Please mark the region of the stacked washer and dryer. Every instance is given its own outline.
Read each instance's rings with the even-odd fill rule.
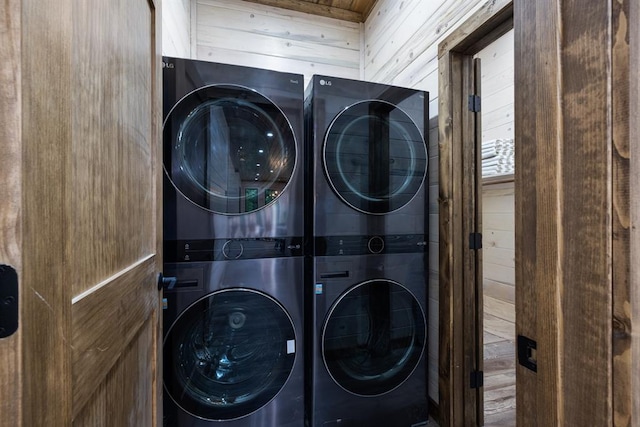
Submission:
[[[164,168],[164,275],[176,277],[165,288],[163,359],[164,395],[164,425],[174,427],[358,427],[363,426],[408,427],[422,425],[427,421],[426,334],[426,177],[428,159],[424,135],[427,122],[428,93],[404,88],[314,75],[305,95],[302,75],[192,60],[163,57]]]
[[[368,426],[407,427],[425,425],[428,420],[426,351],[427,333],[427,262],[426,177],[428,160],[425,137],[428,120],[428,93],[393,86],[314,75],[305,95],[305,120],[307,136],[306,185],[306,263],[306,345],[305,349],[306,395],[306,426],[311,427],[353,427]]]
[[[202,427],[206,426],[253,427],[263,426],[300,427],[304,423],[302,335],[303,326],[303,175],[301,164],[304,157],[303,110],[304,81],[301,75],[199,61],[165,57],[163,61],[164,95],[164,275],[177,278],[165,288],[163,360],[164,366],[164,425],[174,427]]]

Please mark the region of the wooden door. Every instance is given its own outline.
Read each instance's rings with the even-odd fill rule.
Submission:
[[[516,138],[520,148],[516,160],[516,211],[519,215],[516,225],[517,334],[535,340],[537,349],[532,353],[522,352],[517,369],[517,426],[639,426],[638,365],[638,283],[637,268],[639,257],[633,250],[633,234],[638,227],[631,216],[640,196],[633,171],[638,165],[637,137],[638,63],[640,16],[637,1],[593,2],[588,9],[580,2],[557,0],[514,0],[516,105],[515,116]]]
[[[1,67],[0,143],[0,197],[7,202],[0,205],[0,264],[10,264],[18,271],[20,317],[17,333],[0,340],[0,425],[14,426],[65,425],[146,426],[159,424],[161,375],[160,294],[156,280],[161,267],[160,147],[161,143],[161,77],[159,0],[116,0],[112,1],[56,0],[45,3],[34,0],[8,0],[2,5]]]

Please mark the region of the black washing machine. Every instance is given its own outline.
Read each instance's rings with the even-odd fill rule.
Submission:
[[[165,290],[163,357],[163,423],[165,427],[267,427],[301,427],[304,421],[303,318],[303,258],[292,254],[281,240],[267,238],[209,242],[212,261],[185,262],[180,259],[166,259],[164,273],[178,279]],[[228,260],[230,254],[236,259]]]
[[[425,234],[425,180],[428,163],[427,147],[425,137],[428,120],[428,92],[381,84],[315,75],[305,91],[305,120],[307,127],[307,153],[306,164],[308,173],[307,188],[307,211],[314,216],[307,224],[307,233],[317,238],[351,235]]]
[[[307,149],[306,162],[306,243],[305,247],[306,331],[306,424],[310,427],[351,427],[362,426],[409,427],[427,424],[428,411],[426,355],[427,257],[426,177],[428,164],[427,144],[425,140],[429,98],[427,92],[388,85],[323,76],[314,76],[305,92],[305,114]]]
[[[359,427],[363,426],[414,427],[426,425],[428,418],[427,375],[427,299],[425,265],[426,253],[419,244],[421,236],[385,236],[386,254],[371,254],[367,241],[358,237],[344,237],[342,243],[334,242],[326,248],[331,255],[315,257],[315,281],[308,298],[312,300],[306,341],[313,344],[307,354],[307,412],[306,425],[310,427]],[[349,255],[338,254],[347,247]]]
[[[304,420],[302,339],[303,319],[303,177],[301,164],[303,157],[303,76],[266,70],[200,61],[163,57],[164,99],[163,154],[164,176],[164,275],[177,278],[165,288],[164,333],[164,425],[174,427],[252,427],[273,426],[300,427]]]
[[[299,239],[303,234],[303,177],[301,164],[303,157],[303,111],[304,83],[302,75],[202,61],[163,57],[164,167],[164,239],[171,245],[184,246],[189,240],[232,238],[284,238]]]

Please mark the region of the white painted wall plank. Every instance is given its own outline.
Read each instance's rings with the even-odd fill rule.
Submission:
[[[168,56],[187,58],[191,58],[191,38],[190,34],[191,28],[191,0],[163,0],[162,5],[162,54]]]
[[[306,83],[315,74],[326,74],[339,77],[352,78],[361,78],[361,37],[359,24],[305,14],[288,10],[235,0],[196,0],[197,11],[194,25],[196,29],[196,58],[204,60],[304,74]]]

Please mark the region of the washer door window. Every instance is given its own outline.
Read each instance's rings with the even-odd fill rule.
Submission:
[[[421,187],[427,171],[427,153],[423,137],[415,124],[407,114],[393,104],[375,100],[357,103],[343,110],[332,122],[326,135],[323,153],[325,171],[330,184],[339,197],[350,206],[359,211],[374,214],[383,214],[400,209],[412,199]]]
[[[222,214],[241,214],[256,211],[273,202],[282,194],[293,173],[296,160],[295,138],[290,124],[282,111],[263,95],[244,87],[227,85],[223,86],[209,86],[191,93],[181,100],[169,114],[164,126],[164,165],[166,173],[177,189],[191,201],[205,209]]]
[[[383,394],[394,389],[404,382],[413,372],[421,358],[425,346],[426,334],[424,313],[415,297],[405,288],[397,283],[386,280],[373,280],[361,284],[351,289],[341,296],[330,311],[324,327],[322,338],[322,353],[326,368],[336,383],[346,390],[357,395],[372,396]]]
[[[295,357],[295,334],[292,321],[282,306],[270,297],[257,291],[242,289],[232,289],[215,292],[199,300],[182,313],[171,327],[165,338],[164,347],[164,365],[165,387],[170,397],[185,411],[197,417],[208,420],[232,420],[251,414],[271,401],[285,384],[292,370]]]

